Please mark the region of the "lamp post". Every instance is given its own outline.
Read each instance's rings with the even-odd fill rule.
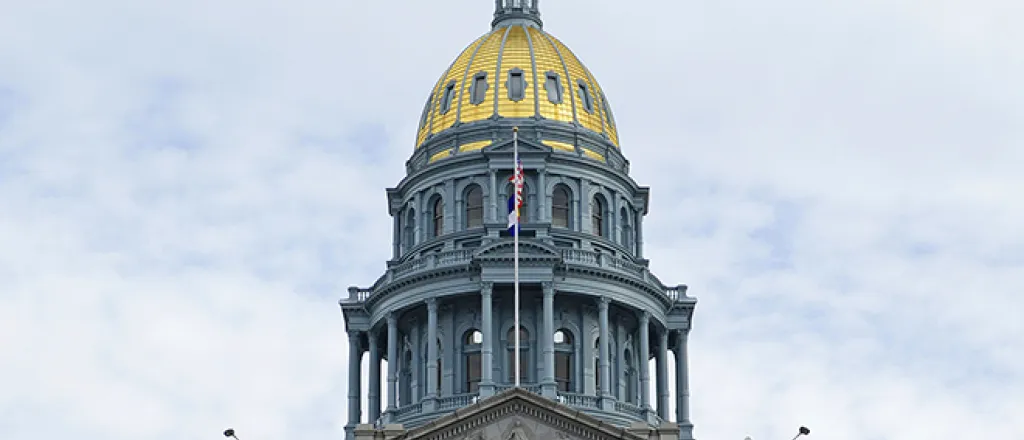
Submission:
[[[792,439],[794,440],[803,435],[808,435],[810,434],[810,430],[806,427],[805,426],[801,426],[798,430],[798,434]]]

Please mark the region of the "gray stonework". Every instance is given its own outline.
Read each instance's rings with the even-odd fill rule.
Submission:
[[[569,440],[675,440],[679,438],[679,427],[675,424],[666,422],[654,427],[640,422],[625,427],[609,424],[584,413],[556,403],[520,389],[513,389],[474,404],[463,407],[452,413],[410,430],[405,429],[401,424],[391,424],[380,426],[365,424],[358,425],[354,431],[354,440]]]
[[[650,210],[650,190],[629,176],[629,163],[618,147],[602,136],[575,124],[532,118],[495,118],[456,126],[428,137],[407,162],[407,175],[393,188],[387,189],[387,211],[393,222],[392,256],[380,277],[368,287],[352,286],[340,302],[350,349],[347,438],[388,439],[400,437],[509,439],[511,427],[519,420],[523,439],[693,438],[689,414],[688,341],[696,299],[688,295],[686,285],[667,285],[651,272],[644,256],[644,218]],[[522,331],[522,389],[512,390],[513,240],[506,232],[508,180],[513,168],[513,127],[518,127],[518,150],[525,171],[524,214],[519,250],[520,320]],[[535,3],[496,0],[496,20],[540,20]],[[442,433],[439,423],[467,423],[484,410],[503,414],[484,427]],[[457,146],[476,141],[492,141],[480,150],[460,152]],[[543,142],[554,141],[576,148],[555,150]],[[556,206],[556,192],[569,195],[564,206]],[[432,155],[450,150],[452,155],[431,163]],[[370,390],[360,390],[362,375],[370,377]],[[369,372],[361,371],[361,356],[369,356]],[[361,413],[360,402],[364,395],[369,402],[367,414]],[[669,370],[666,361],[671,352],[677,366]],[[668,401],[675,399],[676,413],[667,412]],[[657,363],[657,374],[648,375],[651,362]],[[597,152],[603,160],[586,155],[584,151]],[[676,386],[670,390],[668,376],[674,376]],[[479,204],[469,196],[480,190]]]

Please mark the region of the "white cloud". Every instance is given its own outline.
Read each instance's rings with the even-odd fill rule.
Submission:
[[[177,2],[146,6],[112,0],[90,3],[30,2],[7,7],[0,19],[0,343],[0,438],[74,437],[88,439],[216,437],[230,425],[246,440],[303,436],[340,437],[346,414],[347,342],[335,301],[349,284],[369,285],[392,253],[384,190],[401,179],[420,110],[429,88],[458,51],[488,28],[491,2],[265,2]],[[1024,427],[1014,416],[1024,411],[1024,329],[1018,316],[1024,308],[1024,209],[1020,203],[1024,97],[1017,3],[991,2],[732,2],[700,3],[543,2],[546,27],[585,60],[611,99],[636,180],[652,187],[652,212],[645,222],[647,255],[661,280],[687,283],[700,299],[691,346],[693,416],[699,438],[784,438],[804,423],[815,437],[924,439],[954,433],[980,438],[1018,438]]]

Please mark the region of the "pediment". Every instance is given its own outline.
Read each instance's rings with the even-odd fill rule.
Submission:
[[[454,413],[440,418],[426,425],[407,432],[396,440],[444,439],[461,440],[645,440],[624,429],[614,427],[569,407],[521,389],[513,389],[458,410]]]
[[[547,153],[552,151],[552,148],[537,142],[530,140],[518,139],[518,150],[520,154],[527,153]],[[483,148],[484,153],[507,153],[511,154],[513,151],[513,140],[505,140]]]
[[[562,258],[560,252],[556,249],[542,242],[522,240],[519,241],[519,254],[520,258],[526,258],[535,259],[539,258],[552,259]],[[498,258],[509,258],[513,256],[515,252],[513,239],[499,241],[483,247],[475,253],[474,257],[483,259]]]

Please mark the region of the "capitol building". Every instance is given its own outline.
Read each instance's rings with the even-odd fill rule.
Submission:
[[[693,439],[693,426],[689,413],[687,343],[696,302],[684,285],[663,281],[651,271],[644,255],[644,219],[650,206],[649,190],[631,178],[611,103],[595,76],[568,46],[545,29],[537,0],[496,0],[490,30],[464,47],[427,92],[405,177],[386,193],[393,229],[392,255],[379,279],[350,289],[340,303],[350,346],[346,440],[397,439],[534,440]],[[513,196],[514,148],[524,171],[518,235],[508,232],[509,200]]]

